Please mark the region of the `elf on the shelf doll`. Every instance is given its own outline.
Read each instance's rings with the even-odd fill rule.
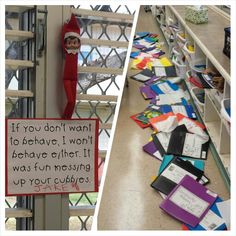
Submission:
[[[62,44],[65,54],[65,63],[64,68],[63,81],[67,99],[67,104],[65,108],[63,113],[62,118],[66,119],[70,119],[72,116],[76,102],[76,93],[77,81],[78,53],[81,45],[80,42],[80,28],[77,20],[74,14],[72,14],[69,22],[64,24],[62,31]]]

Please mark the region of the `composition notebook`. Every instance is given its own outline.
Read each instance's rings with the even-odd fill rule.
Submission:
[[[201,170],[197,168],[188,161],[183,160],[179,157],[174,157],[168,164],[164,169],[151,184],[151,185],[154,189],[163,193],[167,196],[185,176],[185,175],[189,175],[190,176],[195,180],[199,181],[202,177],[204,172]]]
[[[186,175],[179,183],[163,201],[160,205],[160,208],[177,219],[195,228],[204,217],[217,198],[217,194],[212,192],[191,177]]]
[[[227,228],[227,227],[224,220],[221,215],[219,210],[217,206],[217,203],[222,202],[222,199],[218,197],[217,198],[215,202],[211,207],[207,213],[204,217],[195,228],[189,225],[185,225],[187,229],[192,230],[226,230]]]
[[[183,156],[200,159],[207,159],[207,153],[209,145],[209,141],[206,142],[206,141],[202,139],[199,135],[187,132],[186,131],[186,127],[185,125],[181,125],[171,133],[171,135],[167,151],[168,154],[171,154],[179,156]]]

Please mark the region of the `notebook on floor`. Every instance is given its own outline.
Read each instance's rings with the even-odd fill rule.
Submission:
[[[195,179],[195,180],[200,181],[204,173],[203,171],[199,169],[194,166],[188,161],[183,160],[179,157],[174,157],[168,164],[164,169],[151,184],[151,187],[158,191],[159,191],[167,195],[176,187],[185,176],[186,175],[188,175]]]
[[[154,75],[149,69],[145,69],[135,75],[129,77],[137,81],[143,82],[143,83],[151,79]]]
[[[151,88],[157,95],[162,94],[167,94],[172,93],[178,90],[179,90],[179,86],[167,80],[167,81],[156,83],[158,84],[151,85]]]
[[[212,192],[191,177],[186,175],[179,183],[163,201],[160,205],[160,208],[175,218],[195,228],[204,217],[207,213],[211,206],[213,205],[217,198],[217,194]]]
[[[162,157],[162,156],[159,151],[156,147],[156,146],[153,141],[151,141],[149,142],[143,146],[143,150],[150,155],[160,160],[164,159]]]
[[[173,155],[189,157],[199,159],[207,159],[207,154],[209,146],[209,141],[206,142],[203,138],[196,134],[192,133],[186,132],[186,126],[184,125],[179,125],[171,134],[171,135],[167,151],[167,154],[173,154]]]
[[[179,113],[182,114],[187,117],[193,119],[197,119],[196,113],[195,113],[192,105],[188,104],[188,105],[177,104],[175,105],[160,105],[160,108],[161,112],[165,114],[169,112],[173,112],[175,114]]]
[[[216,200],[207,213],[204,217],[199,223],[199,224],[194,227],[193,227],[189,225],[185,225],[186,229],[191,230],[226,230],[227,228],[225,222],[225,220],[223,219],[217,206],[217,203],[222,202],[222,199],[219,197],[218,196]]]

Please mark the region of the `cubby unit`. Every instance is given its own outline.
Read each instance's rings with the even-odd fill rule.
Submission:
[[[178,75],[185,79],[186,85],[188,89],[200,116],[206,127],[213,144],[214,152],[217,157],[214,159],[226,170],[220,172],[228,174],[223,179],[229,179],[230,157],[230,70],[230,60],[227,56],[223,54],[224,40],[224,28],[230,26],[230,16],[222,15],[216,7],[212,6],[207,6],[209,19],[208,23],[197,25],[189,22],[185,20],[185,6],[171,6],[162,6],[162,12],[166,15],[162,18],[166,20],[161,25],[166,25],[170,28],[171,24],[175,25],[175,30],[171,29],[175,41],[169,44],[171,58],[176,67]],[[205,89],[201,88],[201,80],[196,73],[207,73],[212,72],[214,79],[214,88]],[[208,36],[217,37],[217,40],[212,40]],[[225,184],[229,187],[229,182]]]

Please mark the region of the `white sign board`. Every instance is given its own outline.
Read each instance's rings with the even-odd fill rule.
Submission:
[[[8,119],[6,123],[7,135],[6,139],[7,143],[6,162],[6,196],[17,195],[48,194],[62,193],[81,192],[98,191],[98,119],[73,119],[69,120],[53,119]]]

